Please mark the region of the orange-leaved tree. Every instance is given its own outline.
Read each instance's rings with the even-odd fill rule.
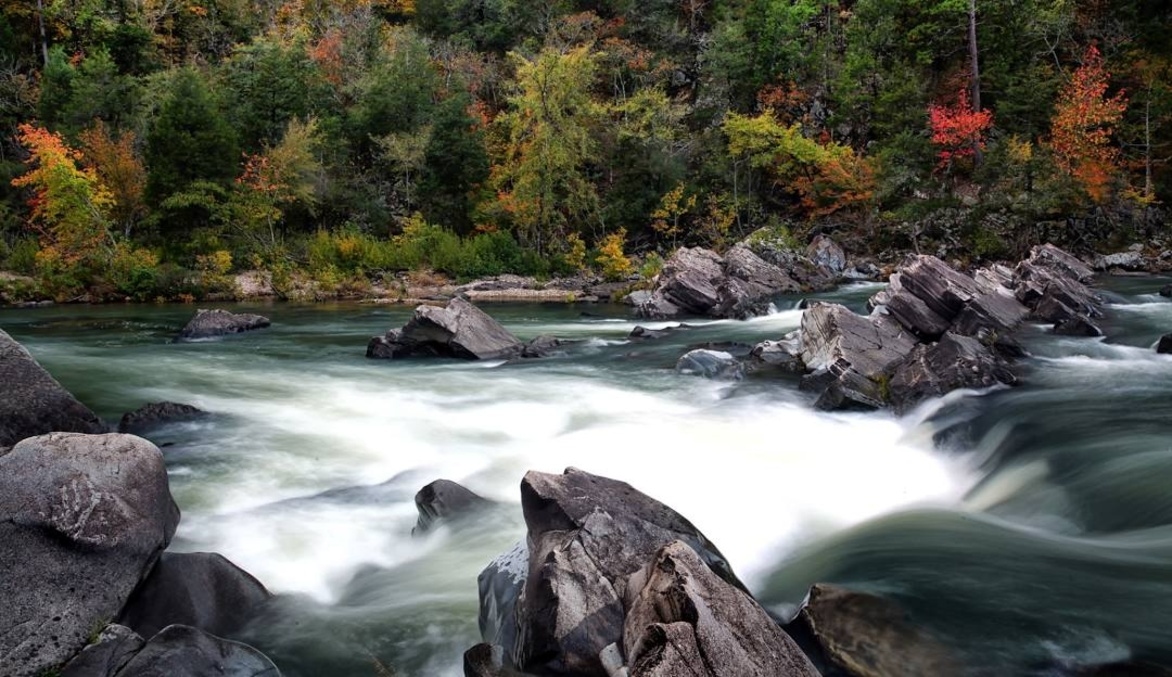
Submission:
[[[81,153],[67,145],[60,135],[30,124],[21,124],[18,129],[18,139],[30,152],[27,172],[12,181],[13,186],[32,189],[30,225],[40,235],[41,249],[37,255],[38,265],[50,272],[67,272],[89,264],[98,264],[109,256],[113,243],[108,227],[108,213],[114,200],[93,169],[80,166]]]
[[[134,132],[126,131],[114,136],[102,120],[97,120],[93,126],[82,132],[80,136],[86,165],[93,168],[102,184],[108,188],[113,202],[109,214],[120,228],[124,238],[129,238],[135,225],[147,212],[145,197],[147,173],[136,147]]]
[[[992,125],[994,116],[988,109],[973,110],[969,97],[967,87],[962,86],[957,94],[955,103],[951,105],[931,104],[928,108],[929,121],[932,142],[940,148],[938,155],[938,169],[943,170],[951,169],[959,159],[975,159],[985,146],[985,135]]]
[[[1110,74],[1104,67],[1102,57],[1097,48],[1092,44],[1086,51],[1082,65],[1073,72],[1071,79],[1060,91],[1051,122],[1050,144],[1059,167],[1072,175],[1093,201],[1102,203],[1108,195],[1111,181],[1118,171],[1119,149],[1111,145],[1111,138],[1127,107],[1127,100],[1123,90],[1108,97]]]

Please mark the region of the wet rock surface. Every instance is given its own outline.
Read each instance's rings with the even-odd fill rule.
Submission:
[[[263,316],[254,314],[239,314],[220,309],[198,309],[196,314],[181,331],[175,341],[188,341],[210,339],[269,327],[271,323],[269,319]]]
[[[493,318],[468,301],[456,297],[443,307],[425,305],[417,307],[411,319],[400,329],[392,329],[383,336],[376,336],[368,343],[367,358],[396,359],[410,357],[448,357],[475,360],[507,359],[520,356],[525,349],[525,345]]]

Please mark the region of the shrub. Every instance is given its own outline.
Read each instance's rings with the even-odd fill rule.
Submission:
[[[626,229],[619,229],[618,231],[611,233],[604,237],[599,247],[599,253],[595,260],[600,266],[603,277],[609,281],[619,281],[625,278],[630,272],[632,268],[632,263],[623,250],[626,234]]]

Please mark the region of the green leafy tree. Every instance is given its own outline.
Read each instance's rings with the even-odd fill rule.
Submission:
[[[492,183],[497,192],[497,208],[513,225],[521,242],[541,252],[547,252],[569,232],[591,225],[601,227],[597,192],[588,174],[589,165],[597,159],[598,147],[593,133],[607,111],[591,94],[595,72],[595,57],[588,44],[565,52],[546,49],[530,60],[513,53],[517,71],[517,90],[509,99],[509,109],[496,120],[502,140],[499,158],[492,170]]]

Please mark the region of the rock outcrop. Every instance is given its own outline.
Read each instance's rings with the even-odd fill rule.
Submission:
[[[160,450],[142,438],[118,434],[95,435],[53,433],[23,440],[0,459],[0,575],[0,663],[12,677],[37,675],[64,663],[87,644],[90,634],[114,617],[173,536],[180,514],[169,492],[166,472]]]
[[[522,508],[528,528],[527,541],[492,563],[480,576],[482,634],[487,644],[499,646],[501,669],[546,674],[611,675],[625,668],[632,675],[664,675],[679,662],[664,663],[662,653],[675,648],[674,637],[687,637],[698,650],[711,650],[713,655],[694,665],[695,674],[753,674],[704,671],[733,665],[753,654],[754,665],[800,666],[797,672],[766,671],[758,674],[814,675],[800,651],[755,604],[716,547],[682,516],[624,483],[571,468],[559,476],[530,471],[522,482]],[[491,650],[479,645],[465,659],[482,667],[471,674],[505,674],[496,669]]]
[[[244,625],[271,596],[262,583],[218,553],[166,553],[162,555],[150,574],[134,592],[119,616],[118,623],[130,628],[143,637],[151,637],[169,625],[179,624],[194,627],[218,636],[230,636]]]
[[[239,314],[219,309],[198,309],[196,314],[181,331],[176,340],[180,342],[187,341],[202,340],[269,327],[271,323],[268,318],[254,314]]]
[[[417,524],[412,530],[412,535],[423,535],[443,522],[479,513],[493,503],[457,483],[446,479],[440,479],[430,483],[419,490],[414,498],[418,514]]]
[[[24,438],[55,432],[106,433],[106,427],[99,417],[81,403],[40,366],[27,350],[4,331],[0,329],[0,381],[4,392],[0,399],[0,448],[12,446]]]
[[[683,315],[744,318],[768,312],[769,298],[775,294],[800,291],[802,287],[781,268],[764,260],[743,243],[731,248],[723,258],[711,251],[701,248],[681,248],[666,261],[651,293],[636,306],[637,315],[648,318],[667,318]]]
[[[366,357],[392,359],[427,356],[482,360],[507,359],[521,356],[526,346],[495,320],[468,301],[458,297],[453,299],[444,307],[423,305],[416,308],[412,318],[400,329],[392,329],[384,335],[372,338],[368,345]]]
[[[207,416],[206,412],[192,405],[170,402],[147,403],[134,411],[123,415],[118,426],[118,432],[123,433],[138,434],[166,424],[198,419]]]
[[[816,406],[825,409],[892,406],[901,412],[924,399],[962,388],[983,388],[999,384],[1012,385],[1018,382],[1011,363],[1022,351],[1012,337],[1027,318],[1054,323],[1056,333],[1090,336],[1101,334],[1091,319],[1101,316],[1101,299],[1088,285],[1094,272],[1075,257],[1049,244],[1037,247],[1014,270],[995,265],[970,275],[958,272],[933,256],[912,256],[891,276],[889,287],[870,299],[871,316],[860,316],[837,304],[815,304],[804,314],[800,334],[801,358],[809,372],[802,380],[802,388],[817,394]]]

